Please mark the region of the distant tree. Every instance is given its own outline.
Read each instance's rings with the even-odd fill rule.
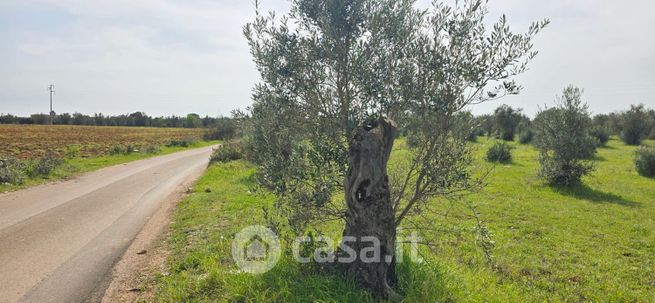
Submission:
[[[429,12],[415,8],[413,0],[294,0],[289,14],[280,19],[257,12],[255,21],[243,29],[262,80],[254,89],[249,142],[253,160],[259,165],[257,181],[279,197],[273,210],[294,233],[302,233],[310,222],[342,218],[345,224],[343,235],[357,240],[346,244],[359,256],[373,245],[363,237],[375,236],[380,241],[380,262],[365,262],[359,259],[340,268],[359,280],[363,286],[384,297],[399,299],[392,287],[396,284],[395,267],[396,230],[409,217],[413,218],[429,207],[435,196],[449,196],[472,187],[469,166],[472,158],[469,146],[455,135],[453,129],[454,116],[468,106],[518,92],[520,88],[511,78],[525,70],[527,62],[537,54],[531,51],[531,39],[547,22],[534,23],[525,34],[511,33],[504,17],[489,31],[485,28],[486,1],[462,0],[451,7],[437,0]],[[396,134],[395,120],[418,142],[405,159],[409,163],[399,178],[387,175],[387,165]],[[331,196],[338,191],[344,191],[343,200],[338,201]],[[344,251],[339,249],[335,256],[344,256]]]
[[[237,134],[237,124],[235,120],[231,118],[225,117],[219,117],[215,122],[213,126],[209,129],[207,131],[205,135],[205,139],[210,140],[230,140],[234,138]]]
[[[94,124],[97,126],[102,126],[106,125],[105,117],[101,113],[98,113],[94,114]]]
[[[9,114],[3,114],[1,115],[0,116],[0,124],[18,124],[19,122],[19,117]]]
[[[476,117],[475,120],[480,130],[480,135],[485,135],[483,136],[491,137],[493,134],[495,130],[495,120],[494,116],[489,114],[484,114],[486,115],[481,115]]]
[[[501,105],[495,110],[494,114],[496,129],[500,137],[501,138],[506,141],[512,141],[514,140],[516,128],[522,119],[522,109],[515,109],[507,105]]]
[[[58,114],[55,120],[55,124],[66,125],[68,125],[72,123],[72,116],[68,113]]]
[[[540,150],[539,160],[541,165],[540,175],[552,185],[567,186],[578,184],[583,176],[594,170],[591,162],[586,160],[593,156],[596,151],[596,140],[591,136],[592,122],[587,105],[581,101],[582,90],[569,85],[563,92],[563,96],[557,102],[556,107],[540,111],[534,121],[534,126],[536,131],[535,144]]]
[[[640,145],[643,140],[648,137],[653,126],[653,122],[647,110],[643,104],[638,105],[631,105],[631,109],[621,114],[621,131],[620,135],[622,140],[629,145]]]
[[[129,117],[132,121],[132,126],[147,126],[148,116],[144,114],[146,113],[140,112],[135,112],[131,114],[130,113]]]
[[[187,128],[197,128],[202,127],[202,121],[199,115],[195,113],[191,113],[186,116],[186,119],[184,123],[184,127]]]
[[[534,132],[532,129],[532,123],[530,123],[529,118],[528,120],[524,120],[520,122],[517,126],[516,131],[518,135],[519,139],[520,144],[527,144],[532,142],[534,136]]]
[[[468,111],[462,111],[455,114],[453,121],[453,126],[454,134],[460,138],[467,140],[465,141],[476,142],[478,134],[476,122],[472,113]]]

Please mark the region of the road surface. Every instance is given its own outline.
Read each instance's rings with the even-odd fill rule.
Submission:
[[[112,267],[163,201],[179,192],[181,185],[197,178],[206,167],[212,147],[206,147],[148,159],[111,167],[87,174],[72,180],[45,185],[11,193],[0,194],[0,302],[81,302],[89,300],[92,294],[102,291],[101,287],[105,287]]]

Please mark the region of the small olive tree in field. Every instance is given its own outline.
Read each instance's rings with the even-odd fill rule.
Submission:
[[[507,105],[501,105],[494,111],[494,115],[496,127],[496,129],[500,138],[506,141],[513,141],[515,137],[515,133],[519,124],[522,120],[523,116],[522,113],[522,109],[515,109]]]
[[[470,188],[472,183],[469,171],[471,152],[467,144],[453,129],[455,115],[467,106],[518,93],[521,88],[511,79],[526,70],[526,64],[536,55],[531,40],[548,21],[533,23],[526,33],[513,34],[503,16],[490,30],[485,27],[486,1],[466,0],[451,7],[436,0],[430,10],[417,9],[414,0],[293,0],[290,13],[279,18],[273,13],[263,15],[258,10],[256,19],[243,29],[262,80],[253,91],[253,105],[250,112],[251,132],[247,137],[252,160],[259,165],[257,181],[277,195],[277,203],[268,216],[277,218],[277,223],[296,234],[303,234],[313,223],[331,220],[344,220],[343,236],[358,239],[346,244],[358,255],[374,246],[367,237],[379,238],[380,261],[367,263],[358,258],[339,267],[359,280],[363,286],[384,297],[395,298],[396,231],[400,225],[408,226],[411,219],[429,207],[432,196],[447,196]],[[387,165],[397,133],[397,125],[402,125],[408,135],[415,138],[410,159],[393,174],[387,174]],[[344,249],[338,249],[336,257],[347,253]]]
[[[652,126],[654,122],[648,111],[643,104],[638,105],[631,105],[631,109],[621,114],[621,128],[620,137],[627,145],[640,145],[642,141],[648,137],[651,131]]]
[[[592,163],[586,159],[593,157],[596,152],[597,142],[592,135],[592,121],[586,104],[581,101],[582,89],[570,86],[563,91],[563,95],[555,107],[540,111],[534,121],[534,126],[536,131],[535,144],[540,150],[539,160],[541,165],[540,175],[552,185],[567,186],[578,184],[583,176],[589,173],[594,169]]]

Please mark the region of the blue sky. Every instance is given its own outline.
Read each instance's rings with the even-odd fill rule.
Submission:
[[[106,113],[115,114],[142,111],[155,115],[182,114],[193,112],[215,116],[249,106],[252,85],[259,80],[241,32],[242,26],[254,17],[252,2],[247,0],[96,0],[90,1],[57,0],[1,0],[0,8],[0,113],[25,114],[48,111],[47,84],[56,84],[55,111],[60,112]],[[616,1],[610,0],[491,0],[489,4],[491,22],[504,12],[515,30],[523,32],[531,21],[549,17],[553,23],[534,41],[540,54],[519,81],[525,88],[522,94],[471,108],[476,113],[489,112],[502,103],[523,108],[530,116],[545,104],[550,104],[566,85],[573,84],[585,88],[584,98],[595,114],[628,108],[629,104],[642,103],[655,108],[655,39],[650,38],[655,21],[652,16],[655,3],[649,0]],[[289,8],[286,0],[261,0],[264,9],[284,12]],[[424,7],[428,0],[418,1]]]

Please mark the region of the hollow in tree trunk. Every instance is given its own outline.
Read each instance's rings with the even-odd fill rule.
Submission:
[[[353,249],[357,256],[355,261],[343,264],[347,272],[354,276],[366,287],[375,293],[390,299],[395,299],[399,298],[392,288],[396,283],[395,268],[395,249],[396,233],[395,218],[390,198],[389,182],[387,172],[387,164],[393,145],[396,128],[392,121],[383,118],[356,128],[349,143],[349,162],[350,168],[345,180],[345,197],[347,204],[346,226],[343,233],[344,239],[339,255],[345,255],[344,245]]]

